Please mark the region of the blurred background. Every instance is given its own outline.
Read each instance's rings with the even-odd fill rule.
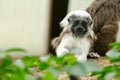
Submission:
[[[34,55],[43,55],[48,53],[52,51],[51,46],[50,48],[50,43],[52,39],[60,34],[61,30],[59,26],[59,22],[63,19],[68,12],[75,10],[80,10],[78,9],[84,10],[91,4],[93,0],[0,0],[0,50],[4,50],[10,48],[22,48],[28,51],[29,54]],[[18,54],[17,56],[19,56]]]

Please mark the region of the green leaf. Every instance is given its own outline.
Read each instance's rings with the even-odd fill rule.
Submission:
[[[120,56],[116,58],[113,58],[109,61],[112,63],[116,62],[120,62]]]
[[[101,69],[100,65],[94,62],[90,61],[87,61],[82,64],[85,66],[86,70],[88,73],[96,71],[100,71]]]
[[[107,73],[113,71],[115,67],[113,66],[107,66],[105,67],[104,67],[102,71],[104,72],[102,73]]]
[[[71,75],[76,76],[80,77],[78,76],[86,76],[87,74],[86,70],[84,65],[80,63],[75,63],[77,64],[70,65],[66,65],[64,69],[66,70],[64,71],[66,71]]]
[[[39,66],[39,70],[43,70],[47,69],[50,65],[46,62],[40,62]]]
[[[58,77],[62,71],[60,68],[54,67],[56,68],[50,67],[46,70],[52,73],[52,75],[55,75],[53,76]]]
[[[26,65],[28,67],[32,67],[39,66],[40,60],[38,56],[26,56],[22,58],[22,60]]]
[[[64,65],[64,57],[60,57],[52,56],[48,59],[49,60],[45,62],[50,63],[48,64],[52,67],[60,67]]]
[[[97,77],[97,80],[104,80],[104,77],[105,76],[101,75]]]
[[[110,44],[110,46],[115,47],[116,50],[120,50],[120,42],[114,42]]]
[[[40,60],[46,62],[44,61],[48,61],[48,59],[52,56],[50,55],[44,55],[46,56],[42,56],[41,55]]]
[[[104,67],[101,71],[101,74],[105,76],[106,74],[116,71],[118,71],[119,67],[118,69],[118,65],[111,65],[113,66],[108,66]]]
[[[118,70],[117,68],[115,78],[120,79],[120,69],[118,64]]]
[[[29,74],[26,74],[25,76],[25,80],[35,80],[33,76]]]
[[[110,80],[115,77],[116,73],[116,71],[112,71],[114,72],[110,72],[106,74],[104,78],[106,79],[104,80]]]
[[[57,80],[57,78],[50,72],[46,72],[43,80]]]
[[[24,62],[22,60],[18,60],[14,62],[14,65],[22,69],[26,69],[24,68],[26,67]]]
[[[113,50],[108,51],[106,55],[111,58],[116,58],[120,56],[120,52],[117,51],[112,49]]]
[[[32,76],[28,69],[29,68],[21,68],[21,66],[17,65],[13,65],[11,68],[13,71],[14,72],[7,75],[12,79],[10,80],[25,80],[29,78],[31,78],[28,80],[33,80]]]
[[[9,56],[5,56],[5,57],[0,64],[0,68],[3,69],[6,67],[7,67],[13,63],[11,62],[13,62],[11,57]]]
[[[61,57],[51,56],[49,60],[49,62],[53,64],[54,62],[55,65],[62,64],[63,64],[64,57]]]
[[[77,62],[77,61],[76,57],[72,54],[67,54],[64,58],[64,62],[68,64],[66,65],[71,65]]]
[[[96,72],[92,72],[92,76],[96,76],[97,75],[102,74],[102,71],[94,71]]]
[[[23,49],[19,48],[10,48],[12,49],[8,49],[4,51],[5,53],[18,52],[22,52],[26,53],[27,51]]]
[[[43,80],[43,77],[38,77],[34,80]]]

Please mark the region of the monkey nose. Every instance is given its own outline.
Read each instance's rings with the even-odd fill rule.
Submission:
[[[78,28],[76,28],[76,32],[83,33],[84,31],[84,29],[80,27]]]

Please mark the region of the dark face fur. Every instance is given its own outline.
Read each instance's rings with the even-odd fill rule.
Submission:
[[[71,16],[68,20],[71,25],[71,29],[72,33],[76,36],[82,36],[86,34],[88,30],[88,27],[90,27],[92,23],[92,21],[90,19],[86,18],[82,18],[75,16]]]

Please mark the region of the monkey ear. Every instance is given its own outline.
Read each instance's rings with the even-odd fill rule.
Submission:
[[[60,27],[62,27],[63,28],[68,26],[69,24],[68,18],[66,16],[60,23]]]
[[[91,29],[93,29],[94,23],[92,19],[90,23],[91,25]]]
[[[66,27],[72,22],[75,17],[76,16],[72,15],[68,14],[60,23],[61,28],[62,27]]]
[[[91,29],[93,29],[94,22],[91,16],[88,18],[88,19],[90,26],[91,24]]]
[[[69,13],[68,13],[64,19],[60,22],[60,26],[64,28],[65,27],[66,27],[70,24],[72,17],[71,17],[73,14],[73,12]]]

